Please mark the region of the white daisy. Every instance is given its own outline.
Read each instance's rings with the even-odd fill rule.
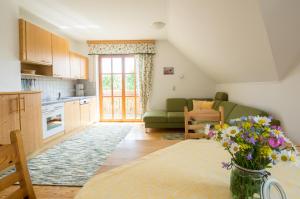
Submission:
[[[284,151],[281,151],[280,156],[280,160],[284,162],[286,162],[290,160],[291,155],[291,151],[286,150],[282,150]]]
[[[204,132],[207,136],[209,134],[211,126],[210,124],[206,124],[204,130]]]
[[[230,140],[228,139],[223,139],[222,138],[221,143],[224,148],[230,147]]]
[[[240,147],[239,146],[237,143],[233,143],[232,145],[231,143],[230,150],[233,154],[238,152]]]
[[[273,151],[270,156],[270,158],[273,162],[274,160],[274,163],[278,163],[280,160],[280,153],[276,152],[278,151]]]
[[[239,131],[238,127],[234,126],[232,126],[226,129],[226,133],[228,136],[235,137],[239,132]]]
[[[257,116],[253,117],[253,120],[257,123],[262,125],[267,126],[271,123],[271,119],[269,117],[261,116]]]

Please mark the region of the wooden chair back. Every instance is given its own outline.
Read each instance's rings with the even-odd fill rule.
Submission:
[[[0,180],[0,192],[6,189],[17,182],[19,181],[20,187],[8,196],[5,198],[10,199],[21,199],[25,198],[32,199],[36,199],[32,184],[28,170],[24,149],[21,134],[19,130],[15,131],[12,131],[10,135],[11,144],[5,145],[0,145],[0,172],[10,167],[15,166],[16,171],[1,179]]]
[[[190,133],[190,130],[204,130],[205,126],[205,124],[192,124],[192,121],[205,122],[219,122],[221,126],[222,125],[224,124],[224,107],[220,106],[219,111],[211,110],[192,111],[188,111],[188,107],[184,107],[185,128],[185,139],[200,138],[207,138],[207,135],[204,133]]]

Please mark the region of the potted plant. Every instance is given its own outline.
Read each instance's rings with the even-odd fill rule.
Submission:
[[[231,162],[223,162],[223,167],[227,169],[231,169],[230,188],[233,199],[248,199],[261,198],[261,186],[265,178],[270,174],[265,170],[271,167],[280,161],[289,162],[287,161],[296,162],[296,150],[293,144],[286,136],[280,127],[270,125],[271,121],[271,117],[251,116],[248,117],[243,117],[230,121],[230,125],[224,124],[223,126],[219,125],[215,125],[213,129],[209,133],[210,136],[215,138],[219,142],[220,142],[225,149],[231,156]]]

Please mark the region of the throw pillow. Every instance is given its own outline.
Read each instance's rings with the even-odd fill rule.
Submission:
[[[205,101],[193,100],[193,111],[197,111],[202,110],[212,109],[214,102],[212,101]]]

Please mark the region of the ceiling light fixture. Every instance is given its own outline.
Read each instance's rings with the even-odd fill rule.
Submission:
[[[164,22],[160,21],[157,21],[152,23],[152,27],[158,30],[159,30],[165,27],[166,24]]]

